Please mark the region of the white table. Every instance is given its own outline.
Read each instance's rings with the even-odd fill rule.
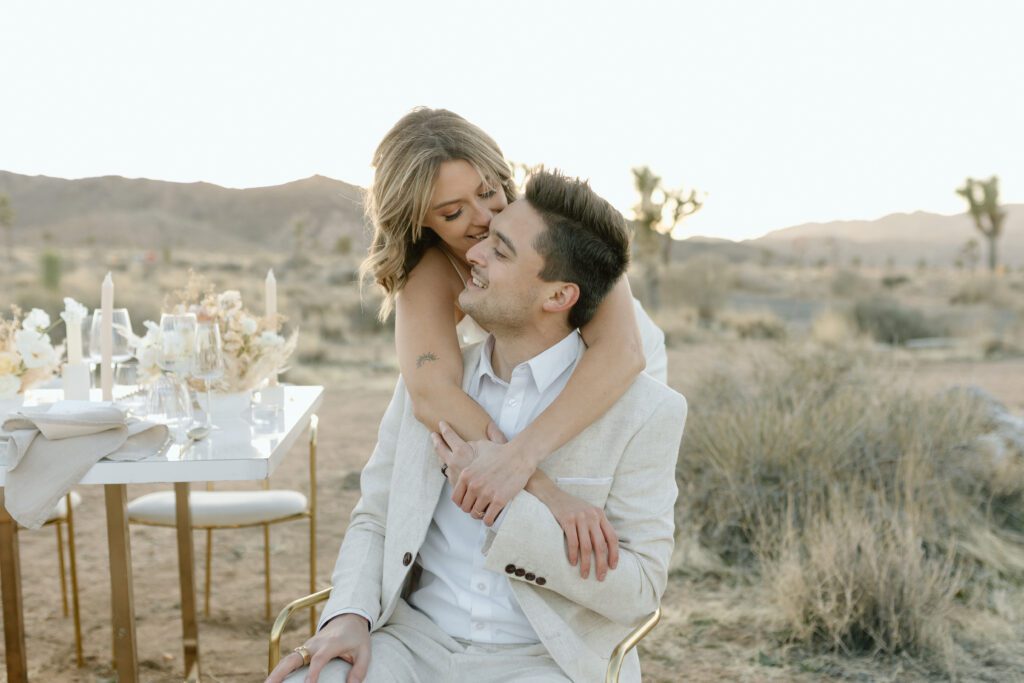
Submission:
[[[323,386],[285,386],[281,413],[273,424],[259,425],[242,418],[222,421],[208,438],[189,447],[174,445],[164,452],[138,462],[100,462],[93,466],[81,481],[83,485],[104,485],[105,492],[111,579],[115,659],[119,683],[134,683],[139,680],[129,536],[126,512],[127,484],[173,483],[176,491],[179,569],[186,678],[198,680],[199,652],[190,508],[187,503],[191,482],[258,480],[268,478],[296,443],[323,401]],[[0,579],[2,583],[5,647],[9,683],[27,683],[27,672],[16,524],[3,506],[3,492],[0,488]],[[42,390],[28,395],[28,402],[51,402],[61,397],[58,390]],[[6,468],[0,466],[0,486],[6,482]]]

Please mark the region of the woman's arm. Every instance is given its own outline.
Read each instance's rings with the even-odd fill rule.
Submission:
[[[396,301],[395,335],[399,367],[409,392],[415,417],[432,431],[436,432],[440,421],[445,420],[466,440],[486,439],[486,427],[491,418],[482,407],[462,390],[463,368],[462,357],[455,328],[455,314],[458,294],[463,284],[442,251],[429,248],[411,273]]]

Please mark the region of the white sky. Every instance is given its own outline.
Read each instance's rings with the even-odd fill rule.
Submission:
[[[707,191],[706,208],[687,223],[683,233],[740,239],[806,221],[877,217],[896,211],[962,212],[962,201],[953,192],[966,176],[1000,175],[1004,202],[1024,202],[1024,3],[1001,0],[690,2],[521,0],[517,2],[224,2],[7,2],[0,14],[0,170],[71,178],[114,175],[248,187],[279,184],[317,173],[363,185],[370,179],[369,159],[378,140],[401,115],[418,104],[451,108],[490,132],[511,160],[547,164],[590,179],[597,190],[626,212],[634,201],[630,167],[647,163],[669,183]]]

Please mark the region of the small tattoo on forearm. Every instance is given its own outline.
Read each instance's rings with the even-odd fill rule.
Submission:
[[[421,355],[417,358],[416,364],[417,368],[422,367],[425,363],[438,360],[438,358],[434,353],[429,352]]]

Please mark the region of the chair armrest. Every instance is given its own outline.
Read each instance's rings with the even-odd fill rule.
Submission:
[[[621,669],[625,656],[657,625],[662,615],[661,606],[655,612],[635,629],[615,647],[610,657],[605,679],[605,683],[618,683]]]
[[[326,588],[298,599],[285,606],[278,615],[272,627],[269,645],[268,675],[280,660],[280,639],[285,626],[293,613],[297,610],[323,602],[329,598],[332,588]]]

